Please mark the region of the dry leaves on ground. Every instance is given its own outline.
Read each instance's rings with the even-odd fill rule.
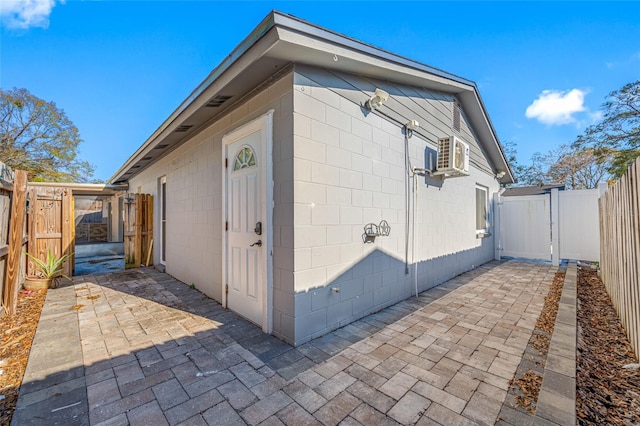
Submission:
[[[27,363],[33,338],[35,333],[46,294],[45,290],[29,292],[21,291],[18,298],[16,315],[10,316],[4,315],[0,320],[0,368],[0,411],[0,425],[9,425],[14,412],[19,390]]]
[[[532,414],[535,414],[535,409],[542,382],[542,377],[537,374],[532,370],[528,370],[524,376],[511,382],[511,385],[517,386],[522,394],[515,397],[517,405],[523,408]]]
[[[634,425],[640,424],[640,369],[624,367],[638,362],[604,286],[595,271],[579,270],[578,277],[578,327],[579,331],[577,365],[577,394],[576,407],[579,425],[591,424]]]
[[[550,341],[549,337],[553,332],[565,277],[565,272],[559,272],[555,274],[552,284],[546,297],[542,311],[536,323],[535,329],[530,344],[542,355],[546,355],[548,352]],[[532,370],[528,370],[522,377],[517,377],[510,381],[510,386],[516,387],[516,404],[532,414],[535,413],[536,405],[542,382],[542,377]]]

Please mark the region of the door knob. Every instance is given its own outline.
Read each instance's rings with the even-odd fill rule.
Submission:
[[[258,240],[258,241],[250,245],[250,247],[256,246],[257,245],[259,247],[263,246],[262,245],[262,241],[260,240]]]

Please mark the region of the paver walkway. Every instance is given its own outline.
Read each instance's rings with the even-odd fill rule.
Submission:
[[[77,277],[71,287],[50,291],[34,344],[13,424],[171,425],[258,424],[267,425],[350,424],[494,424],[543,305],[556,268],[547,265],[509,261],[489,263],[430,290],[295,349],[273,337],[184,284],[150,268],[105,275]],[[62,357],[77,359],[59,363],[45,352],[55,347]],[[75,367],[81,352],[85,372]],[[56,333],[44,329],[58,325]]]

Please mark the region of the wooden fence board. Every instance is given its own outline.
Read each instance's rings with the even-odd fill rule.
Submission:
[[[24,171],[16,171],[15,175],[13,199],[11,205],[11,215],[9,237],[9,247],[7,259],[7,267],[6,280],[3,297],[3,305],[6,311],[10,315],[15,314],[17,301],[17,295],[21,284],[20,277],[23,235],[24,233],[25,202],[27,179],[27,173]]]
[[[123,214],[124,240],[125,268],[131,268],[140,266],[139,259],[135,259],[136,227],[136,220],[137,216],[136,209],[136,198],[135,194],[127,194],[124,198],[124,216]]]
[[[0,301],[2,301],[4,293],[4,286],[6,270],[6,260],[8,253],[8,241],[10,209],[10,199],[11,193],[10,191],[2,190],[0,194]],[[5,308],[0,308],[0,316],[2,313]],[[1,303],[0,306],[4,306]],[[12,189],[13,185],[11,185]]]
[[[74,235],[73,230],[75,227],[75,222],[73,214],[73,198],[70,190],[66,190],[63,192],[62,203],[62,216],[61,229],[63,230],[61,238],[62,252],[63,255],[71,255],[74,251]],[[63,266],[64,274],[71,277],[73,273],[73,261],[66,261]]]
[[[600,218],[601,260],[601,277],[636,354],[640,354],[640,209],[640,157],[629,169],[626,174],[615,183],[599,200]]]
[[[153,197],[149,194],[129,194],[124,199],[124,235],[125,257],[125,268],[131,268],[138,267],[144,263],[147,258],[153,259],[149,252],[153,235]]]

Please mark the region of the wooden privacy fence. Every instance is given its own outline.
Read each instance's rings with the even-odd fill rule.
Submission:
[[[153,258],[152,254],[153,244],[153,197],[149,194],[128,194],[124,199],[124,216],[123,214],[124,237],[125,268],[133,268],[138,267],[142,264],[149,266],[153,264]]]
[[[626,174],[599,199],[601,249],[601,277],[635,351],[640,356],[640,282],[639,278],[640,268],[640,157],[629,169]]]
[[[23,171],[16,171],[15,174],[4,164],[0,162],[0,287],[1,301],[0,314],[7,313],[11,315],[15,313],[16,309],[18,292],[24,279],[25,269],[25,256],[23,252],[23,248],[27,241],[25,234],[25,197],[27,181],[27,173]]]

